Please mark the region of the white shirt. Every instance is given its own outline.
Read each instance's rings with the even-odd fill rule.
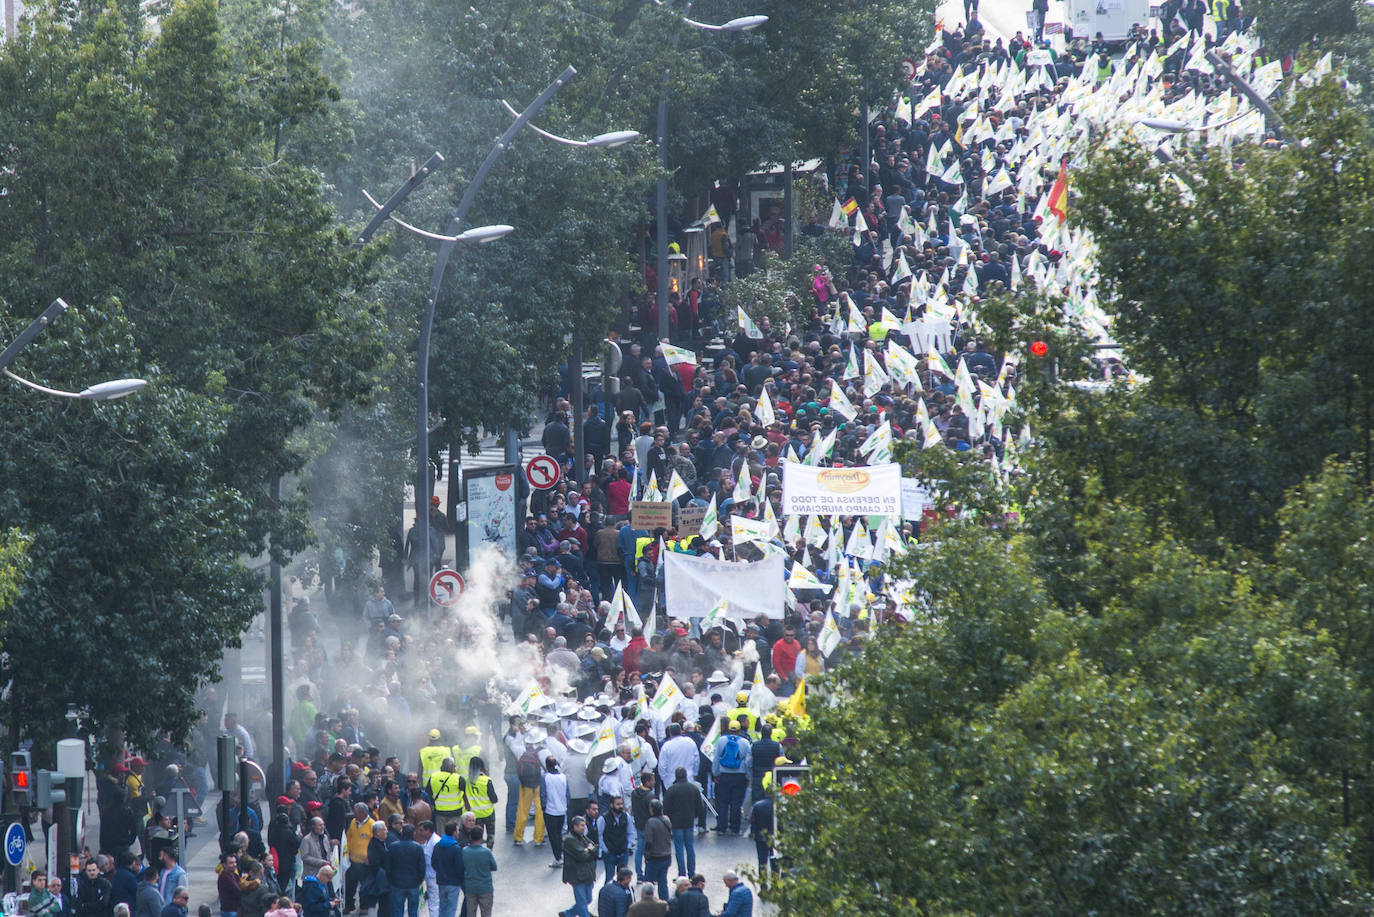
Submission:
[[[425,876],[427,882],[437,882],[437,876],[432,865],[432,852],[440,840],[440,836],[437,832],[432,834],[423,846],[426,867]]]
[[[659,777],[663,786],[671,786],[676,779],[675,774],[678,767],[686,768],[688,779],[695,783],[698,773],[700,753],[695,742],[684,734],[668,740],[660,750],[658,768]]]
[[[610,796],[620,796],[628,801],[634,788],[633,773],[629,763],[618,755],[613,755],[609,760],[616,761],[616,767],[613,771],[604,773],[598,782],[598,792]]]
[[[545,773],[544,778],[544,798],[543,811],[547,814],[553,816],[561,816],[567,813],[569,798],[569,784],[566,775],[559,773]]]
[[[571,798],[589,798],[592,793],[592,786],[586,777],[587,759],[585,755],[576,753],[570,751],[565,762],[561,766],[567,782],[568,793]]]

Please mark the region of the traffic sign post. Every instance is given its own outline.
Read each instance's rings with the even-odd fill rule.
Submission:
[[[456,571],[448,569],[441,569],[434,574],[429,583],[429,594],[432,602],[442,607],[451,607],[457,603],[465,588],[465,582],[462,576]]]
[[[22,863],[27,847],[26,833],[22,824],[17,821],[10,824],[4,833],[5,863],[11,867],[17,867]]]
[[[525,474],[527,481],[531,487],[540,490],[550,489],[557,485],[561,477],[562,472],[561,467],[556,459],[548,455],[540,455],[531,460],[526,467]]]

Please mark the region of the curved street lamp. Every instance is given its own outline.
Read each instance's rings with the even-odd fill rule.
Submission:
[[[89,386],[78,393],[46,387],[12,373],[8,368],[20,352],[60,316],[69,310],[69,305],[59,297],[8,346],[0,354],[0,373],[34,390],[53,396],[92,401],[116,399],[134,393],[147,385],[146,379],[124,379],[108,381]]]
[[[568,146],[586,148],[614,148],[625,145],[638,137],[640,132],[633,130],[615,131],[603,133],[584,141],[558,136],[531,123],[526,126],[538,135]],[[520,113],[503,98],[501,105],[513,116],[518,117]]]
[[[1149,118],[1141,119],[1136,122],[1142,126],[1167,133],[1200,132],[1222,127],[1238,121],[1257,113],[1253,111],[1245,111],[1226,120],[1198,125],[1192,125],[1178,120]]]

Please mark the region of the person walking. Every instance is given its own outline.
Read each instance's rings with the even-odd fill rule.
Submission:
[[[616,874],[617,868],[624,866],[628,863],[630,852],[635,842],[635,831],[633,823],[625,809],[623,796],[616,795],[611,798],[609,809],[598,818],[597,833],[600,840],[599,852],[605,869],[605,879],[603,884],[610,884]]]
[[[645,869],[643,877],[646,881],[656,883],[660,898],[666,900],[668,895],[667,882],[667,875],[674,851],[671,822],[664,815],[664,807],[661,800],[655,799],[649,802],[650,815],[646,821],[643,834],[644,838],[643,846]]]
[[[480,911],[481,917],[491,917],[494,897],[494,883],[492,875],[498,868],[493,852],[482,844],[483,834],[481,827],[475,827],[469,830],[469,844],[462,850],[466,912],[465,917],[477,917]]]
[[[728,732],[717,740],[712,759],[712,774],[716,784],[716,796],[718,808],[716,832],[736,834],[740,832],[742,809],[752,767],[750,742],[740,734],[738,721],[731,721],[728,725]]]
[[[706,812],[705,801],[698,786],[688,778],[687,768],[679,766],[675,771],[675,782],[663,793],[663,810],[670,822],[678,874],[690,876],[695,873],[695,824],[699,818],[704,819]]]
[[[221,917],[236,917],[241,907],[241,899],[240,878],[237,867],[237,857],[235,853],[231,852],[222,855],[219,874],[217,878],[217,887]]]
[[[563,827],[569,804],[567,777],[561,772],[556,758],[550,756],[545,759],[545,772],[540,792],[541,807],[553,855],[553,860],[549,867],[554,868],[563,866]]]
[[[598,854],[598,844],[588,835],[586,818],[575,815],[570,822],[568,835],[563,842],[564,855],[562,881],[573,888],[574,903],[571,909],[559,912],[559,917],[591,917],[588,908],[592,898]]]

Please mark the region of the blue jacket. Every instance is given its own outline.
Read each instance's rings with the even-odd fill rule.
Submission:
[[[454,837],[444,835],[431,853],[431,862],[436,874],[436,885],[448,887],[462,887],[464,883],[464,870],[462,854],[462,848]]]
[[[597,898],[597,911],[598,917],[626,917],[632,898],[632,892],[617,882],[613,881],[602,886]]]
[[[111,880],[111,904],[123,902],[130,907],[130,913],[134,910],[139,882],[136,875],[131,871],[123,867],[118,867],[115,871]]]
[[[398,889],[414,889],[424,884],[425,874],[425,862],[423,848],[413,840],[399,840],[388,848],[386,871],[391,887]]]
[[[752,909],[753,901],[752,892],[741,881],[730,890],[726,904],[721,913],[720,917],[752,917]]]
[[[303,917],[329,917],[331,908],[330,895],[315,876],[308,876],[302,884],[301,901]]]

